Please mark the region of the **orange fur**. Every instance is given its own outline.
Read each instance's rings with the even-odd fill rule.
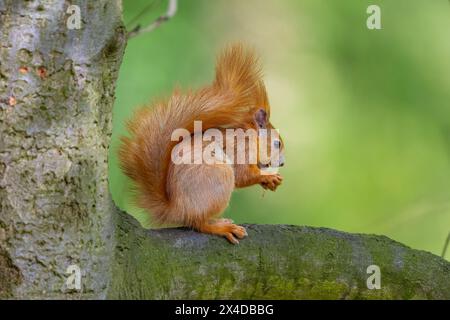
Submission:
[[[202,121],[203,131],[212,128],[248,128],[254,126],[254,112],[262,107],[269,114],[270,110],[265,87],[261,77],[260,67],[254,54],[240,45],[234,45],[225,50],[218,58],[215,79],[211,85],[197,91],[181,94],[179,90],[175,90],[169,99],[155,103],[152,107],[138,110],[128,123],[129,137],[123,137],[119,152],[120,165],[126,175],[135,182],[137,205],[151,212],[156,221],[165,224],[179,224],[192,227],[200,231],[224,236],[231,241],[234,236],[241,238],[245,232],[232,224],[225,226],[223,221],[219,223],[213,221],[227,206],[232,192],[235,187],[245,186],[261,182],[256,166],[243,166],[238,169],[227,164],[173,165],[170,158],[173,147],[179,142],[170,140],[174,129],[183,128],[194,134],[194,121]]]

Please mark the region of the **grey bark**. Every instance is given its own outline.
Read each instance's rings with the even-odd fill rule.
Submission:
[[[82,25],[80,30],[69,30],[66,25],[69,2],[61,0],[26,1],[0,0],[0,298],[54,298],[73,299],[96,298],[441,298],[450,299],[450,263],[431,254],[410,249],[384,237],[346,234],[331,230],[288,226],[248,226],[250,236],[238,246],[232,246],[223,239],[180,229],[146,231],[128,214],[115,210],[109,194],[107,179],[107,156],[111,130],[111,114],[114,97],[114,88],[126,41],[121,18],[121,4],[119,0],[80,1]],[[382,272],[382,290],[368,290],[365,284],[367,278],[366,267],[371,264],[379,265]],[[66,269],[72,265],[78,265],[82,272],[82,290],[68,290]]]
[[[81,11],[81,30],[67,28],[69,2],[60,0],[28,1],[0,0],[0,275],[0,297],[79,298],[104,297],[108,286],[113,245],[112,203],[108,192],[107,171],[107,153],[111,132],[111,115],[116,80],[125,45],[125,32],[121,20],[121,1],[115,0],[78,1]],[[81,293],[68,290],[65,284],[67,266],[77,264],[83,272],[83,289]]]

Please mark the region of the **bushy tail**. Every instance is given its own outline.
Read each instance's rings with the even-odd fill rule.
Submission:
[[[244,45],[237,43],[227,48],[219,55],[216,66],[216,75],[213,87],[223,92],[227,92],[234,96],[234,103],[239,106],[251,106],[269,108],[267,96],[264,84],[262,80],[262,70],[258,59],[253,50],[244,47]]]
[[[259,66],[253,52],[247,50],[241,45],[234,45],[225,50],[218,58],[216,69],[216,77],[214,82],[211,86],[195,92],[189,92],[182,95],[177,89],[168,100],[156,103],[150,108],[144,108],[137,111],[132,119],[127,123],[131,137],[122,137],[122,143],[119,150],[119,158],[121,167],[125,174],[135,182],[137,205],[150,211],[156,220],[161,223],[170,222],[169,216],[171,208],[170,193],[166,186],[166,178],[172,149],[178,142],[171,141],[171,136],[175,129],[185,128],[193,134],[194,128],[194,121],[202,121],[202,130],[225,127],[230,128],[246,128],[253,120],[254,109],[264,107],[268,110],[267,96],[261,78]]]

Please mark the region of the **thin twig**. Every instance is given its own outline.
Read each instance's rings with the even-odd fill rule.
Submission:
[[[159,5],[162,0],[153,0],[145,7],[133,18],[126,24],[127,29],[128,28],[135,22],[152,9],[157,5]]]
[[[446,240],[442,253],[441,257],[444,258],[448,247],[450,242],[450,233],[449,233]]]
[[[176,14],[178,5],[178,1],[176,0],[168,0],[168,8],[166,14],[161,16],[149,25],[143,28],[139,25],[127,34],[129,39],[135,37],[144,33],[150,32],[159,27],[162,23],[167,21],[171,18]]]

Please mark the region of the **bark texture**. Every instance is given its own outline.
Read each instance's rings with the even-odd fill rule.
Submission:
[[[112,0],[78,1],[81,17],[81,29],[68,29],[67,20],[72,14],[66,12],[72,2],[59,0],[26,1],[0,0],[0,297],[79,298],[104,297],[109,280],[113,242],[112,203],[108,192],[107,171],[107,152],[111,131],[111,117],[116,79],[125,44],[125,32],[121,20],[121,1]],[[83,287],[81,292],[72,292],[66,288],[66,269],[75,263],[82,270]]]
[[[134,219],[125,213],[119,213],[118,218],[116,258],[111,288],[108,294],[108,298],[135,299],[450,299],[450,263],[430,253],[409,248],[384,236],[345,233],[329,229],[283,225],[246,225],[249,237],[241,241],[239,245],[232,245],[222,238],[201,234],[185,229],[143,230]],[[378,265],[381,275],[381,289],[367,289],[367,280],[371,274],[366,272],[370,265]]]
[[[287,226],[248,225],[249,237],[236,246],[230,245],[223,239],[183,229],[145,230],[130,216],[113,207],[109,194],[107,180],[107,159],[115,84],[126,41],[121,18],[120,0],[79,1],[82,22],[80,30],[67,28],[67,9],[71,3],[63,0],[0,0],[0,298],[53,298],[74,299],[97,298],[152,298],[156,299],[199,298],[273,298],[277,299],[326,298],[330,299],[375,298],[434,298],[450,299],[450,263],[432,254],[411,249],[382,236],[347,234],[327,229]],[[367,267],[374,264],[381,268],[381,290],[367,290]],[[67,288],[67,267],[77,265],[82,272],[81,291]]]

